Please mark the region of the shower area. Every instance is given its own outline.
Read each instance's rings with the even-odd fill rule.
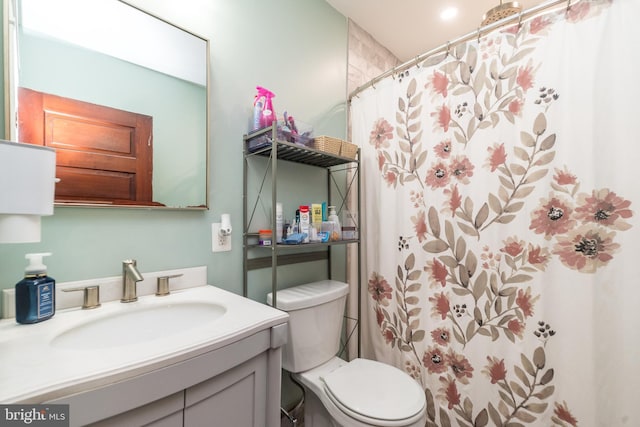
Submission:
[[[636,0],[574,0],[547,4],[534,11],[507,10],[514,4],[500,4],[476,33],[469,34],[380,75],[350,94],[350,139],[360,146],[363,199],[360,223],[363,242],[361,336],[362,356],[386,362],[407,372],[424,387],[428,405],[428,426],[640,426],[640,413],[635,409],[640,382],[640,283],[633,259],[640,253],[639,194],[635,173],[640,165],[640,120],[636,117],[640,95],[637,72],[640,67],[640,3]]]

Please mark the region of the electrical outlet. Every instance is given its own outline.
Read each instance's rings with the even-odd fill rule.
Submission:
[[[231,251],[231,236],[220,236],[219,231],[221,227],[221,223],[212,223],[212,251],[214,252]]]

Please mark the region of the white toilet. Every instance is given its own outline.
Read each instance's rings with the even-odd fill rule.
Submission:
[[[365,427],[378,426],[403,427],[424,426],[426,419],[426,402],[424,392],[419,384],[406,373],[392,366],[379,362],[358,358],[348,363],[336,356],[339,348],[341,328],[348,289],[348,284],[331,280],[325,280],[277,291],[277,308],[289,313],[289,329],[288,342],[283,349],[283,368],[292,373],[293,378],[304,387],[305,400],[304,409],[304,427],[342,426],[347,427]],[[272,294],[268,294],[267,303],[272,305]]]

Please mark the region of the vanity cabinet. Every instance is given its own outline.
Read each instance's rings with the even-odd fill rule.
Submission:
[[[185,427],[217,426],[252,427],[275,427],[280,425],[279,409],[280,405],[281,357],[281,336],[287,333],[281,329],[288,327],[285,323],[257,333],[227,346],[190,357],[178,363],[128,379],[50,402],[70,404],[70,426],[81,426],[117,427],[126,426]]]
[[[357,351],[360,355],[361,275],[361,243],[359,229],[356,223],[354,238],[322,243],[305,243],[296,245],[276,244],[276,232],[272,233],[272,244],[268,246],[257,245],[258,237],[257,227],[253,222],[255,213],[259,204],[270,200],[270,204],[264,204],[270,209],[271,223],[268,228],[276,231],[276,205],[278,201],[278,169],[282,162],[291,162],[314,168],[320,168],[326,172],[326,187],[329,205],[337,206],[339,212],[354,212],[360,216],[360,153],[358,148],[355,158],[341,156],[300,144],[284,141],[274,125],[245,135],[243,141],[243,290],[245,298],[249,293],[249,271],[271,268],[271,288],[273,305],[276,306],[278,285],[278,268],[285,265],[326,260],[327,264],[327,275],[330,279],[332,275],[331,260],[331,249],[337,246],[347,246],[347,253],[355,257],[357,292],[357,316],[354,329],[357,329]],[[262,178],[253,172],[261,167],[249,167],[249,163],[256,158],[267,158]],[[249,182],[261,182],[259,191],[255,199],[249,193]],[[271,187],[264,185],[269,175],[271,179]],[[340,225],[345,226],[343,218]]]

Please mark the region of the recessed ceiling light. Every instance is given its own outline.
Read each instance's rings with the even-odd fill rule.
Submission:
[[[453,19],[457,14],[458,13],[458,9],[454,7],[446,7],[440,14],[440,18],[445,21]]]

